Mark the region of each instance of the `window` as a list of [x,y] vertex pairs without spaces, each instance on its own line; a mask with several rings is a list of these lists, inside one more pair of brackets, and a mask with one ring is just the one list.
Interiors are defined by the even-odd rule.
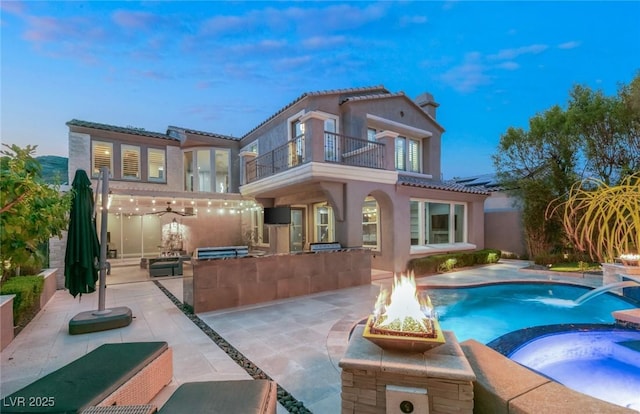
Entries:
[[368,141],[377,141],[376,136],[376,129],[372,128],[368,128],[367,131],[367,137]]
[[289,144],[289,167],[295,166],[300,164],[304,161],[305,151],[304,144],[305,146],[305,124],[298,119],[292,123],[292,138]]
[[183,158],[184,170],[184,176],[185,180],[184,183],[184,187],[185,191],[194,191],[194,180],[193,169],[194,165],[193,158],[193,151],[184,152]]
[[225,193],[229,191],[229,182],[230,154],[229,150],[223,149],[203,149],[192,151],[185,151],[183,156],[184,168],[184,181],[185,191],[212,192],[221,193]]
[[363,246],[379,250],[379,213],[377,201],[372,197],[367,197],[363,205],[362,212]]
[[406,138],[398,136],[395,140],[395,166],[397,170],[405,170],[406,152],[405,148],[406,144]]
[[103,167],[107,167],[109,169],[109,173],[110,177],[113,176],[113,145],[112,143],[97,141],[93,141],[92,162],[92,177],[98,177],[100,173],[100,169]]
[[150,148],[147,150],[148,176],[148,181],[166,182],[165,169],[166,171],[165,160],[166,158],[165,151],[161,149]]
[[410,200],[410,231],[411,245],[443,244],[458,243],[462,243],[466,242],[466,205],[453,203],[417,200]]
[[337,130],[336,123],[336,119],[330,118],[324,120],[325,158],[326,161],[336,162],[340,162],[339,146],[340,148],[339,136],[336,134]]
[[330,207],[325,201],[324,203],[314,204],[314,211],[315,225],[314,234],[314,242],[331,242],[335,241],[335,225],[333,211],[331,205]]
[[140,180],[140,147],[136,146],[126,145],[122,144],[121,147],[121,178],[131,180]]
[[211,154],[210,150],[200,150],[196,151],[197,157],[198,187],[198,191],[203,192],[211,191]]
[[229,160],[230,156],[228,150],[221,150],[217,149],[215,152],[215,171],[216,175],[214,192],[223,193],[228,193],[229,177]]
[[420,172],[420,141],[415,139],[409,139],[402,136],[398,136],[395,141],[395,165],[397,170],[413,172]]

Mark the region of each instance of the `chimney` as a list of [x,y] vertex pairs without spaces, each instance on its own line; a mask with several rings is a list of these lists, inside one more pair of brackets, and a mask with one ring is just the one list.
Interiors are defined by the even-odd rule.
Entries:
[[416,97],[415,101],[423,110],[435,119],[436,119],[436,108],[440,105],[434,101],[433,95],[427,92],[426,92]]

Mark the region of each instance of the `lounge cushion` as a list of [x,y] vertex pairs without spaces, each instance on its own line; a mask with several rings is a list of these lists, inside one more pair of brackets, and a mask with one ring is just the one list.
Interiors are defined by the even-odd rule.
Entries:
[[90,406],[97,405],[165,351],[168,347],[167,342],[134,342],[126,343],[105,344],[59,369],[39,379],[27,386],[4,398],[0,405],[0,412],[5,413],[78,413]]
[[268,380],[237,380],[233,381],[215,381],[186,383],[181,385],[177,389],[157,414],[171,414],[175,413],[196,414],[234,414],[275,413],[277,395],[275,382]]

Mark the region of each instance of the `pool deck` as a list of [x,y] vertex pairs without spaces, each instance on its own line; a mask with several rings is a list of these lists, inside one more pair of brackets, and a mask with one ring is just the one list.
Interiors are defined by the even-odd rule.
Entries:
[[[68,321],[79,312],[97,309],[97,294],[83,296],[81,301],[73,298],[64,290],[58,290],[36,317],[1,353],[0,395],[5,396],[87,353],[104,343],[140,341],[167,341],[174,351],[174,374],[172,382],[153,401],[159,408],[181,383],[196,381],[248,379],[252,376],[234,360],[185,314],[176,305],[152,280],[136,281],[132,274],[140,270],[130,266],[114,269],[106,293],[106,308],[124,306],[132,309],[134,320],[129,326],[113,330],[73,336],[68,333]],[[340,373],[338,362],[346,348],[348,333],[354,325],[369,314],[381,287],[391,285],[391,274],[374,270],[371,284],[362,286],[266,303],[199,314],[199,319],[215,331],[239,352],[244,362],[249,360],[313,413],[340,413]],[[561,281],[596,287],[602,284],[602,276],[563,276],[542,272],[519,270],[530,263],[522,261],[504,260],[497,264],[420,278],[417,285],[463,285],[502,281]],[[158,278],[158,282],[178,299],[182,299],[182,278]],[[278,413],[287,413],[286,409],[278,403]],[[119,272],[125,276],[117,282]]]

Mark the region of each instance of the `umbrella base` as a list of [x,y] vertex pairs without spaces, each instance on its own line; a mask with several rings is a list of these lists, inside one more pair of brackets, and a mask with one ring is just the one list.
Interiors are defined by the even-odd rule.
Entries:
[[69,334],[73,335],[78,334],[89,333],[119,328],[127,326],[132,322],[132,311],[127,307],[115,307],[107,310],[111,312],[100,311],[90,311],[82,312],[73,317],[69,322]]

